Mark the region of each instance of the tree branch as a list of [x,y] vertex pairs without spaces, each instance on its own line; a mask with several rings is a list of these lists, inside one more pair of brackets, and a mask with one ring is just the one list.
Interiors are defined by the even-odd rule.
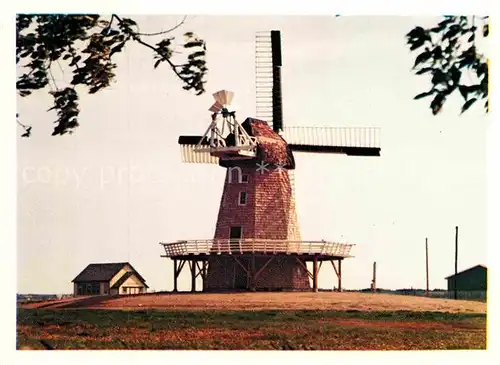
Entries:
[[[173,64],[168,57],[166,57],[163,53],[159,52],[157,48],[147,43],[140,39],[140,37],[135,32],[129,35],[134,39],[134,40],[143,45],[149,48],[162,57],[162,59],[166,61],[170,66],[173,71],[177,76],[178,78],[184,82],[186,82],[186,81],[182,76],[177,70],[176,68],[181,66]],[[123,22],[121,18],[117,15],[113,13],[112,17],[116,18],[119,23]],[[187,82],[190,87],[191,87],[195,88],[195,84],[191,82]]]
[[22,134],[22,137],[30,137],[31,133],[31,131],[32,127],[24,124],[20,122],[18,118],[18,114],[16,114],[16,120],[17,124],[23,128],[25,132],[26,133]]
[[51,78],[53,83],[56,90],[60,90],[59,89],[56,82],[51,70],[51,68],[52,62],[50,62],[48,66],[47,65],[46,70],[49,74]]
[[142,33],[138,32],[135,34],[142,36],[154,36],[161,35],[172,32],[173,31],[183,25],[187,17],[187,15],[185,15],[181,22],[176,25],[173,27],[167,30],[154,33]]

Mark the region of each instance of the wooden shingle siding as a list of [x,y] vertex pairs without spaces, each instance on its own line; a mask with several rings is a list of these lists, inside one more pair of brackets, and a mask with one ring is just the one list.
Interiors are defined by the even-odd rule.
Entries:
[[[242,238],[279,239],[295,241],[301,240],[297,218],[294,198],[288,170],[277,167],[285,164],[293,168],[294,164],[293,156],[284,141],[264,122],[251,120],[252,134],[257,137],[262,161],[246,162],[237,163],[233,161],[227,170],[214,238],[219,239],[229,239],[231,227],[242,227]],[[279,257],[272,260],[255,282],[256,289],[310,289],[308,274],[294,257]],[[231,257],[210,258],[207,279],[207,290],[237,289],[244,285],[247,276],[245,270]],[[255,264],[257,272],[267,262],[268,258],[257,256]],[[246,205],[238,204],[241,191],[246,191]],[[248,182],[241,183],[238,174],[248,175]],[[258,169],[258,164],[267,163],[266,169]]]

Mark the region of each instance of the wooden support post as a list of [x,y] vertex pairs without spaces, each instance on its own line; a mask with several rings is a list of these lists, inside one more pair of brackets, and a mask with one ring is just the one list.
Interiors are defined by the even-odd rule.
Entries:
[[191,292],[195,292],[196,290],[196,263],[194,260],[190,260],[191,274]]
[[318,257],[314,256],[313,263],[313,290],[314,292],[318,292],[318,263],[317,258]]
[[202,272],[202,291],[206,291],[207,277],[207,269],[208,261],[203,261]]
[[338,261],[338,291],[341,292],[342,292],[342,277],[341,264],[342,260],[340,258]]
[[177,286],[178,280],[178,271],[177,267],[178,267],[176,259],[173,259],[174,263],[174,285],[173,292],[178,292],[178,284]]
[[309,270],[308,271],[307,264],[302,261],[302,260],[297,257],[296,258],[297,262],[303,267],[307,274],[308,274],[309,278],[313,279],[313,276]]

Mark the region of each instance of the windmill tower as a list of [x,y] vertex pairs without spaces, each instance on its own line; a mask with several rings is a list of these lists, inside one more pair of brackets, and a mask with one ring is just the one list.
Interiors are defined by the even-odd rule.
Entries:
[[[203,290],[309,290],[311,277],[313,290],[317,290],[319,269],[324,261],[330,261],[338,278],[338,287],[341,291],[341,261],[349,256],[352,245],[323,241],[303,241],[300,235],[296,212],[293,186],[294,152],[337,153],[355,156],[380,156],[377,128],[315,128],[285,127],[283,121],[281,90],[281,38],[279,30],[265,33],[258,33],[256,37],[256,66],[257,118],[247,118],[240,124],[231,105],[234,93],[224,90],[214,93],[215,103],[208,109],[212,112],[210,125],[202,136],[179,136],[183,162],[194,163],[216,163],[227,170],[215,232],[213,239],[162,243],[166,256],[174,260],[174,291],[177,291],[177,279],[186,262],[190,267],[192,282],[192,291],[196,291],[196,277],[201,276],[203,280]],[[312,262],[312,273],[307,266],[307,262]]]

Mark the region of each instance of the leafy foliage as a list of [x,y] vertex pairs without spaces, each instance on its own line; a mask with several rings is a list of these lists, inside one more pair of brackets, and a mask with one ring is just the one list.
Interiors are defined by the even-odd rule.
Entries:
[[[418,99],[433,96],[430,107],[434,116],[440,112],[447,98],[454,92],[458,91],[462,96],[464,100],[461,113],[469,109],[476,101],[488,98],[488,66],[486,57],[478,51],[475,40],[479,37],[487,37],[489,33],[488,17],[445,16],[443,20],[434,27],[428,29],[418,26],[411,30],[406,36],[407,43],[411,51],[422,51],[415,59],[414,68],[416,75],[430,75],[432,86],[430,90],[417,95],[414,99]],[[483,107],[488,111],[488,103],[487,99]]]
[[[78,125],[79,108],[78,103],[78,93],[81,86],[85,86],[91,95],[109,86],[115,77],[114,70],[117,66],[113,59],[115,55],[123,50],[128,43],[134,41],[152,50],[156,61],[153,67],[157,67],[162,63],[166,63],[181,81],[185,90],[193,90],[198,96],[204,92],[204,78],[207,72],[205,57],[206,46],[204,41],[191,32],[185,34],[184,50],[188,53],[186,60],[178,65],[171,60],[174,53],[173,37],[166,38],[152,46],[142,39],[149,34],[140,33],[134,20],[113,15],[107,20],[99,15],[57,14],[42,15],[32,14],[18,14],[16,18],[17,27],[16,62],[26,71],[17,78],[16,86],[19,94],[25,98],[35,91],[50,87],[50,93],[54,99],[54,105],[48,110],[56,110],[58,118],[52,135],[61,135],[72,132]],[[60,89],[56,84],[51,69],[55,64],[62,69],[61,62],[72,71],[71,83]],[[25,130],[24,137],[30,137],[31,128],[17,121]],[[154,35],[170,33],[166,31]]]

